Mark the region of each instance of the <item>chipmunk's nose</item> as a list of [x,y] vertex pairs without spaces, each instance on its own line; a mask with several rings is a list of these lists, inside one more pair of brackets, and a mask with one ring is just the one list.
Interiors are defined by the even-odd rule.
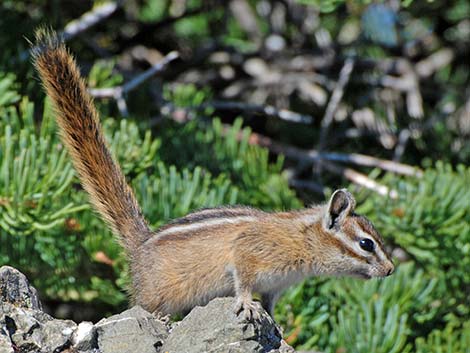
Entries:
[[394,267],[395,266],[391,265],[388,270],[386,274],[386,276],[390,276],[394,271]]

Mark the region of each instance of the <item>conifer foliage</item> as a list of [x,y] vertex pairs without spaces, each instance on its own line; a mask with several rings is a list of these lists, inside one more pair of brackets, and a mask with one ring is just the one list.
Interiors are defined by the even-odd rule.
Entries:
[[[253,206],[267,211],[296,209],[323,201],[333,189],[347,186],[357,199],[357,212],[370,218],[384,237],[397,265],[395,274],[385,279],[365,281],[341,278],[312,278],[288,290],[276,306],[275,317],[284,329],[286,340],[298,349],[335,353],[470,353],[470,113],[468,56],[470,3],[466,0],[443,1],[265,0],[169,0],[89,1],[63,2],[5,0],[0,2],[0,263],[15,266],[30,278],[46,304],[68,303],[81,309],[93,307],[97,317],[120,311],[128,304],[126,290],[129,282],[125,257],[108,229],[91,208],[58,136],[53,113],[28,59],[28,42],[37,27],[44,24],[63,31],[95,97],[106,137],[153,229],[198,208],[238,204]],[[173,50],[181,57],[141,81],[137,81]],[[419,168],[422,176],[397,176],[397,161]],[[102,7],[115,9],[103,16]]]

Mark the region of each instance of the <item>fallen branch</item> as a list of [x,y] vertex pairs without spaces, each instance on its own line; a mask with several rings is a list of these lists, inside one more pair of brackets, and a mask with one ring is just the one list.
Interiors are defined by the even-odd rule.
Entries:
[[404,130],[401,130],[398,136],[398,141],[394,151],[394,161],[399,161],[405,152],[406,146],[411,136],[411,132],[407,129],[402,129]]
[[344,89],[348,82],[349,82],[350,76],[354,67],[354,59],[348,58],[342,68],[339,75],[339,79],[334,89],[326,109],[325,114],[322,120],[321,124],[321,128],[318,146],[318,150],[322,151],[325,145],[325,142],[329,129],[344,93]]
[[262,34],[258,21],[257,17],[253,11],[249,3],[245,0],[233,0],[229,2],[228,7],[241,28],[254,43],[258,46],[262,43]]
[[250,144],[255,144],[264,147],[277,154],[282,154],[291,159],[312,163],[317,163],[318,161],[341,162],[370,167],[375,167],[398,174],[418,177],[422,176],[421,170],[409,165],[388,160],[378,158],[362,154],[352,153],[353,154],[330,152],[319,152],[316,150],[305,151],[296,147],[287,145],[274,141],[270,138],[256,133],[251,133],[249,140]]
[[196,109],[205,109],[211,107],[220,110],[238,110],[246,112],[259,113],[264,114],[268,116],[272,116],[286,121],[298,123],[309,124],[313,122],[313,117],[309,115],[306,115],[285,109],[278,109],[273,106],[269,105],[260,105],[241,102],[231,101],[213,101],[203,104],[199,107],[193,107]]
[[363,166],[380,168],[380,169],[392,172],[397,174],[420,177],[422,176],[422,171],[412,166],[390,160],[386,160],[362,154],[352,153],[351,154],[343,153],[327,152],[329,153],[319,153],[319,159],[333,161],[349,163]]
[[325,168],[331,172],[342,176],[354,183],[360,186],[362,186],[375,192],[383,196],[387,196],[393,199],[397,199],[398,195],[397,191],[393,189],[389,189],[386,185],[382,185],[371,179],[364,174],[358,172],[352,169],[339,166],[330,162],[322,161],[321,160],[321,164],[325,166]]
[[203,103],[197,106],[178,107],[168,102],[161,107],[161,112],[166,115],[177,112],[179,115],[184,114],[188,116],[183,120],[191,120],[194,116],[192,113],[196,111],[203,111],[208,108],[219,110],[237,110],[250,113],[258,113],[278,118],[286,121],[298,123],[309,124],[313,121],[313,117],[309,115],[306,115],[284,109],[278,109],[270,105],[260,105],[234,101],[209,101],[211,102]]
[[83,14],[79,19],[74,20],[70,22],[66,25],[62,34],[63,37],[66,41],[73,38],[111,15],[113,13],[121,6],[122,1],[118,1],[114,2],[108,2],[101,5],[97,6],[92,10]]
[[123,85],[110,88],[100,88],[96,89],[92,88],[88,90],[91,95],[96,98],[112,98],[116,100],[120,113],[124,116],[128,116],[127,105],[123,96],[136,88],[151,77],[157,73],[161,71],[172,61],[179,57],[178,52],[172,51],[166,55],[163,59],[144,72],[136,76],[131,80]]
[[[73,20],[66,25],[63,31],[59,32],[59,36],[65,41],[69,40],[105,19],[115,12],[121,5],[122,1],[118,1],[114,2],[107,2],[100,5],[85,13],[77,19]],[[30,54],[30,51],[36,51],[40,49],[35,46],[32,49],[23,51],[20,55],[20,61],[24,61],[27,60]]]
[[[398,195],[395,190],[391,190],[387,187],[376,182],[365,175],[352,169],[339,166],[327,160],[327,154],[321,154],[316,151],[304,151],[295,147],[282,144],[274,141],[268,137],[253,133],[249,137],[249,144],[254,144],[268,148],[272,152],[278,154],[282,154],[289,158],[303,162],[311,162],[317,164],[321,164],[331,172],[342,176],[354,183],[369,189],[382,195],[396,198]],[[370,157],[372,159],[367,159],[360,158],[359,160],[371,162],[376,158]],[[389,161],[391,165],[401,165],[401,164]],[[358,159],[352,158],[351,160],[359,161]],[[402,170],[395,168],[395,172],[398,170],[402,171]]]
[[432,54],[426,58],[418,62],[415,66],[415,70],[419,77],[424,78],[431,76],[435,72],[439,70],[439,69],[448,65],[454,60],[455,54],[453,50],[449,48],[443,48]]

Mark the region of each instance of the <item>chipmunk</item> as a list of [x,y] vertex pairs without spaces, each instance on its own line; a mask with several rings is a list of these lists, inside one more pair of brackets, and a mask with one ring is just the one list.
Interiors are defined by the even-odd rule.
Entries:
[[235,312],[248,320],[259,318],[259,305],[253,301],[252,293],[260,294],[262,307],[272,315],[276,301],[283,290],[306,277],[319,275],[360,277],[365,279],[389,276],[394,270],[394,264],[385,250],[383,240],[369,220],[355,213],[355,199],[346,189],[334,191],[327,204],[290,212],[266,212],[248,207],[224,207],[200,210],[175,220],[155,231],[149,228],[137,201],[120,168],[108,149],[93,102],[81,77],[75,61],[62,42],[56,35],[40,29],[36,34],[37,44],[32,53],[34,65],[39,73],[47,94],[53,102],[62,140],[69,152],[84,189],[88,192],[92,204],[120,241],[129,259],[132,281],[131,300],[149,311],[172,315],[187,312],[197,305],[204,305],[217,296],[236,296]]

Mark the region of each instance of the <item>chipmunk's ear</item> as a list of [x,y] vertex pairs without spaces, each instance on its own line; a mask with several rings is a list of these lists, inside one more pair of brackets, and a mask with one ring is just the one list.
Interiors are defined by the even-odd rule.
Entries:
[[326,229],[331,229],[337,225],[340,225],[349,214],[354,211],[356,202],[353,196],[350,192],[345,189],[339,189],[334,192],[331,197],[328,203],[324,217],[324,225]]

